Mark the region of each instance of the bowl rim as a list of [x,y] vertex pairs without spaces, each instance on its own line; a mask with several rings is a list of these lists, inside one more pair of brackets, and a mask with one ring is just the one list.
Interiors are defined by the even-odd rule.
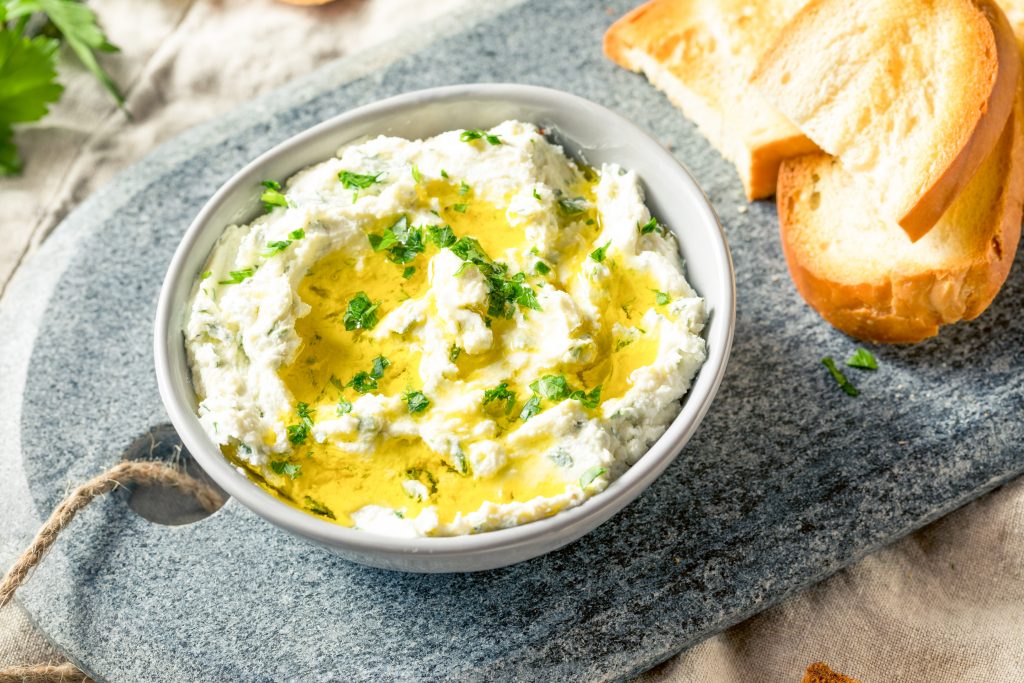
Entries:
[[[687,168],[643,129],[610,109],[579,96],[546,87],[511,83],[489,83],[442,86],[407,92],[356,107],[321,122],[277,144],[237,170],[204,205],[180,239],[162,283],[154,322],[154,356],[159,393],[172,423],[187,448],[203,469],[232,497],[269,522],[324,545],[366,555],[398,558],[421,554],[436,557],[474,556],[533,545],[550,536],[565,537],[567,543],[600,525],[641,494],[676,457],[699,426],[722,382],[733,342],[736,311],[735,273],[724,229],[708,197]],[[704,256],[716,259],[716,271],[726,272],[728,285],[720,295],[724,303],[712,311],[719,325],[725,326],[716,349],[706,335],[708,355],[684,397],[681,410],[657,440],[616,480],[578,505],[542,519],[477,534],[440,537],[394,537],[346,527],[319,518],[275,498],[237,470],[202,429],[188,397],[175,390],[171,367],[171,330],[176,326],[183,354],[184,342],[176,316],[174,293],[183,277],[192,282],[198,273],[186,272],[186,264],[201,236],[212,230],[221,232],[227,227],[214,225],[210,219],[220,207],[245,187],[254,171],[326,135],[340,135],[343,129],[373,118],[430,102],[459,100],[469,98],[535,104],[539,102],[570,108],[585,116],[597,115],[614,122],[617,131],[628,130],[643,147],[642,154],[662,155],[679,174],[679,180],[697,192],[704,217],[716,228],[715,251]],[[703,387],[700,396],[694,391],[699,385]]]

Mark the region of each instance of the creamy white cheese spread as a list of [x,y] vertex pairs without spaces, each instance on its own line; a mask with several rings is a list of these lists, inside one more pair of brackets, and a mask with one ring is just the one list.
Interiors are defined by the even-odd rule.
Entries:
[[267,212],[249,224],[228,226],[194,287],[184,329],[201,424],[229,459],[267,490],[301,509],[344,525],[393,536],[458,535],[517,525],[554,514],[601,491],[635,462],[668,427],[704,358],[704,302],[687,283],[674,237],[649,214],[637,174],[609,163],[595,170],[574,163],[535,126],[510,120],[488,131],[451,131],[423,141],[383,137],[343,147],[335,157],[299,172],[283,185],[268,180],[261,195]]

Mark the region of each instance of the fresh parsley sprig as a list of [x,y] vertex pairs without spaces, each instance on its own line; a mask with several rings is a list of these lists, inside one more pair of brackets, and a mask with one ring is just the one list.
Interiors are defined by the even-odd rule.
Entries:
[[488,132],[478,129],[469,129],[463,131],[460,135],[460,140],[464,142],[471,142],[483,138],[491,145],[499,145],[503,144],[499,136],[487,133]]
[[[96,52],[115,52],[119,49],[111,44],[97,22],[94,13],[85,5],[75,0],[0,0],[0,175],[11,175],[20,172],[22,163],[13,140],[13,125],[41,120],[48,112],[49,105],[59,100],[64,88],[56,82],[57,51],[61,41],[67,44],[78,58],[109,92],[119,107],[123,107],[124,99],[115,82],[100,65],[96,57]],[[28,26],[42,25],[41,35],[29,35],[26,31]],[[44,17],[42,22],[30,22],[33,15]]]

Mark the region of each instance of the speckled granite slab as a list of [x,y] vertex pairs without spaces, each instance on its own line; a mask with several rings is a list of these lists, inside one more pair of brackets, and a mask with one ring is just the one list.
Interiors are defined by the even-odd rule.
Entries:
[[0,473],[4,495],[0,497],[0,560],[7,564],[71,483],[114,463],[137,437],[167,420],[157,395],[151,360],[151,325],[160,281],[179,237],[200,206],[235,169],[271,145],[341,110],[401,91],[454,82],[513,80],[558,87],[604,103],[652,131],[692,169],[721,214],[734,252],[739,294],[736,342],[728,376],[701,430],[665,475],[621,514],[569,548],[508,569],[475,575],[403,575],[355,566],[277,530],[233,502],[205,521],[171,528],[137,516],[119,493],[87,508],[19,597],[32,616],[59,647],[99,680],[396,681],[431,680],[606,680],[624,678],[779,600],[1023,471],[1024,264],[1018,262],[1005,289],[985,317],[911,349],[876,348],[882,367],[877,373],[850,372],[863,394],[854,400],[839,391],[818,361],[824,353],[844,358],[855,346],[804,307],[785,273],[772,204],[746,205],[733,171],[645,80],[615,68],[600,56],[601,34],[630,1],[538,0],[509,6],[468,26],[445,21],[439,38],[417,37],[419,53],[338,64],[163,147],[76,211],[15,279],[0,310]]

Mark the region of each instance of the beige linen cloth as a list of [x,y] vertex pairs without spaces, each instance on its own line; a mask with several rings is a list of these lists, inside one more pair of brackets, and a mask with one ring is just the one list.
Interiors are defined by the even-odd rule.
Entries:
[[[68,91],[46,120],[17,134],[27,164],[21,178],[0,180],[0,288],[18,264],[76,204],[154,146],[185,128],[211,118],[336,57],[354,54],[451,11],[477,4],[467,0],[341,0],[320,8],[291,7],[264,0],[92,0],[91,4],[122,53],[104,61],[126,92],[134,120],[129,122],[72,60],[65,59],[60,73]],[[644,683],[663,682],[799,681],[806,665],[819,659],[865,683],[974,681],[987,683],[1024,681],[1024,479],[1011,484],[775,607],[701,644],[640,677]],[[63,661],[15,604],[0,611],[0,667]],[[146,653],[126,651],[124,657],[144,657]]]

